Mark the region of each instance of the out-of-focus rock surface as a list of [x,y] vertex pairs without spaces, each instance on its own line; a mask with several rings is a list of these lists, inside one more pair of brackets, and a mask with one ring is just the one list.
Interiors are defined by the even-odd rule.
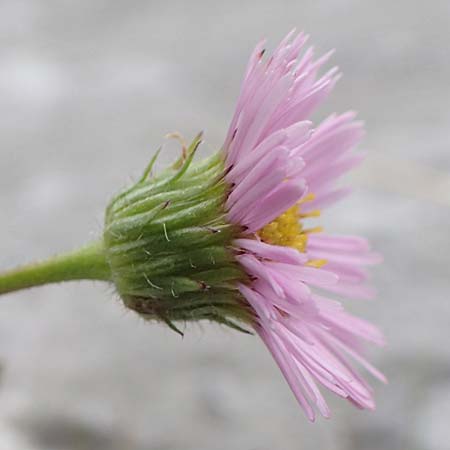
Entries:
[[[268,353],[257,339],[207,324],[189,328],[184,339],[159,325],[150,326],[124,310],[111,289],[102,284],[78,283],[47,287],[2,298],[0,304],[0,450],[152,449],[239,450],[308,449],[345,450],[446,450],[450,448],[450,324],[450,180],[450,147],[447,128],[450,121],[450,3],[446,1],[267,1],[60,1],[1,0],[0,5],[0,269],[76,246],[100,233],[104,203],[142,169],[167,132],[178,130],[189,138],[201,129],[206,130],[205,154],[221,146],[249,52],[260,37],[268,36],[271,48],[293,25],[308,31],[321,52],[336,47],[335,61],[345,73],[334,94],[316,117],[353,107],[367,123],[368,163],[348,180],[355,186],[355,195],[323,216],[326,229],[368,235],[386,260],[373,274],[380,293],[377,302],[349,302],[348,307],[379,323],[388,337],[388,348],[373,351],[373,358],[391,380],[387,388],[375,384],[379,406],[375,413],[361,413],[332,397],[333,420],[308,424]],[[173,158],[179,149],[168,143],[159,165]]]

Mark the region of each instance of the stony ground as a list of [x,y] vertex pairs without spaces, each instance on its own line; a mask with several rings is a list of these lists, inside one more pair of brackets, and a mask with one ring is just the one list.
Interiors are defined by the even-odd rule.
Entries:
[[[450,156],[449,151],[450,3],[446,1],[248,1],[50,1],[0,0],[0,207],[0,269],[76,246],[100,232],[104,203],[142,169],[167,132],[177,130],[191,138],[200,128],[207,132],[206,154],[219,147],[233,108],[246,58],[257,39],[267,35],[273,46],[293,25],[310,31],[320,51],[338,48],[335,58],[345,75],[322,114],[353,108],[367,121],[369,161],[351,179],[356,195],[324,216],[327,229],[368,235],[386,261],[373,275],[380,293],[378,302],[349,303],[350,308],[379,323],[389,339],[388,348],[373,351],[373,359],[389,375],[388,387],[377,386],[378,412],[363,414],[332,398],[334,420],[308,424],[267,352],[258,340],[206,324],[190,328],[183,339],[159,325],[149,326],[124,309],[108,287],[101,284],[78,283],[48,287],[3,298],[0,307],[0,450],[152,449],[235,450],[312,449],[343,450],[450,450],[450,330],[449,326],[450,250]],[[173,158],[178,149],[169,143],[159,165]]]

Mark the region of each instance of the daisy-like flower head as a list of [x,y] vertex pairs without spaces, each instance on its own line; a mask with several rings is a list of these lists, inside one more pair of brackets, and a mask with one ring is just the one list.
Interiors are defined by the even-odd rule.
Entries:
[[331,54],[314,60],[312,48],[300,55],[307,36],[290,34],[281,43],[270,58],[264,58],[264,42],[258,45],[250,59],[233,119],[221,151],[200,162],[192,162],[202,136],[197,136],[178,161],[158,174],[152,175],[157,153],[135,185],[113,197],[106,210],[104,233],[99,241],[73,252],[0,274],[0,294],[42,284],[79,279],[95,279],[113,283],[124,304],[145,319],[162,321],[181,334],[175,322],[209,320],[244,331],[253,326],[273,356],[309,419],[314,421],[316,409],[327,418],[329,409],[319,389],[319,384],[361,408],[374,409],[372,390],[349,361],[354,360],[383,382],[385,378],[362,357],[363,340],[383,345],[383,336],[374,326],[347,313],[337,300],[342,296],[352,298],[370,298],[374,294],[367,282],[366,266],[379,262],[379,256],[371,251],[366,240],[358,237],[325,234],[320,227],[305,228],[305,219],[318,217],[321,210],[345,195],[348,190],[336,187],[335,180],[362,160],[362,154],[352,152],[363,136],[363,127],[352,112],[330,116],[315,128],[307,118],[328,95],[339,77],[336,67],[319,77],[318,72]]
[[255,312],[255,329],[273,356],[310,421],[315,419],[315,406],[324,417],[329,417],[330,411],[318,387],[322,385],[360,408],[371,409],[375,406],[371,388],[351,365],[349,359],[355,360],[377,378],[385,382],[384,376],[361,356],[361,341],[365,340],[380,345],[384,343],[383,335],[373,325],[346,312],[335,297],[372,298],[373,290],[367,283],[366,266],[379,262],[380,256],[371,251],[367,241],[359,237],[326,234],[321,227],[304,229],[303,219],[319,216],[321,210],[346,195],[348,189],[336,188],[336,179],[362,161],[363,154],[352,152],[364,134],[363,126],[353,112],[330,116],[315,128],[308,119],[309,115],[328,95],[340,76],[336,67],[319,77],[318,72],[331,53],[314,60],[312,47],[299,56],[308,36],[289,34],[268,59],[264,57],[264,41],[257,46],[250,59],[236,108],[223,149],[225,154],[227,171],[226,179],[232,188],[226,203],[228,220],[243,227],[242,235],[233,242],[238,260],[249,276],[250,282],[239,283],[239,290]]

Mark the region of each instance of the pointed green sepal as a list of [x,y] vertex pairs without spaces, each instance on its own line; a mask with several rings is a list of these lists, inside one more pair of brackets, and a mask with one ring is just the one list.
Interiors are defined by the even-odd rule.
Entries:
[[107,209],[104,236],[105,253],[111,269],[111,276],[125,305],[138,313],[147,320],[157,320],[167,324],[175,332],[183,334],[174,323],[180,321],[211,320],[243,332],[248,332],[238,323],[253,324],[254,315],[239,292],[238,283],[246,281],[246,275],[235,256],[232,243],[239,233],[238,229],[226,221],[225,204],[229,189],[224,179],[224,163],[219,153],[195,164],[194,157],[203,137],[200,132],[185,152],[184,159],[156,176],[148,177],[156,159],[155,155],[139,181],[129,189],[112,200]]

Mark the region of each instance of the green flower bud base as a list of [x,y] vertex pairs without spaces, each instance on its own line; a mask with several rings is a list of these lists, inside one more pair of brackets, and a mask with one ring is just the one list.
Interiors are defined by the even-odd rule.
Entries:
[[104,237],[105,252],[111,271],[112,279],[125,305],[147,319],[157,319],[165,322],[174,329],[173,321],[187,321],[207,319],[241,329],[234,321],[249,323],[253,316],[236,287],[237,282],[245,280],[245,274],[235,259],[231,248],[233,239],[240,231],[226,221],[224,207],[228,187],[223,178],[224,164],[221,155],[217,154],[196,164],[191,163],[195,150],[200,142],[199,137],[191,146],[184,161],[180,161],[155,178],[147,180],[153,161],[141,180],[130,189],[114,198],[107,209]]
[[113,282],[124,304],[146,319],[162,321],[181,334],[174,322],[185,321],[211,320],[244,331],[239,324],[251,325],[254,319],[254,314],[237,289],[237,283],[246,281],[246,274],[235,259],[232,241],[243,231],[227,222],[224,207],[229,188],[224,179],[224,162],[220,153],[194,164],[193,158],[200,141],[200,134],[178,162],[155,177],[150,176],[157,154],[146,169],[141,179],[129,189],[116,196],[110,203],[106,211],[103,238],[98,242],[74,252],[0,274],[0,294],[38,285],[76,279],[95,279]]

